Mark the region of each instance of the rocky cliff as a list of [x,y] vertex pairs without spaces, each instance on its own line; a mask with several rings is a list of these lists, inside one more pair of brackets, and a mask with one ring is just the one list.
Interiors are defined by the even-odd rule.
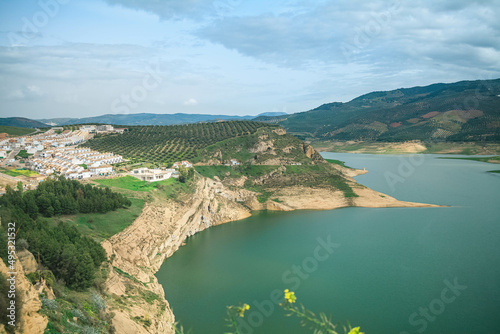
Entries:
[[[43,333],[48,322],[47,318],[38,313],[42,305],[39,295],[46,287],[42,284],[32,285],[29,280],[25,277],[26,272],[31,272],[32,265],[37,264],[32,254],[27,251],[21,251],[16,257],[15,270],[12,272],[16,272],[16,294],[22,301],[22,308],[16,310],[16,324],[20,324],[17,330],[16,328],[16,333]],[[11,276],[6,274],[10,271],[4,263],[4,262],[0,260],[0,271],[6,279]],[[0,327],[0,333],[4,332],[5,330],[1,324]]]

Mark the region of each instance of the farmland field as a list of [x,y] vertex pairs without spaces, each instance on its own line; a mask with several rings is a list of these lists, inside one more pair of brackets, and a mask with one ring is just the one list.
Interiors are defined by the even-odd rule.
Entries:
[[230,121],[224,122],[163,126],[137,126],[129,127],[129,131],[122,134],[115,134],[98,136],[81,145],[102,152],[112,152],[120,155],[135,162],[145,161],[160,164],[168,164],[176,161],[193,159],[196,155],[196,150],[206,147],[222,140],[254,133],[259,128],[268,124],[249,121]]

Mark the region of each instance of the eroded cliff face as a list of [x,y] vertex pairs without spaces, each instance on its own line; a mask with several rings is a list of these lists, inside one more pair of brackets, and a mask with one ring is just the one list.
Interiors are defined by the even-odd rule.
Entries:
[[250,217],[250,209],[242,204],[256,195],[248,190],[231,191],[220,182],[205,178],[199,178],[195,188],[195,192],[177,201],[155,201],[146,205],[142,213],[131,226],[102,243],[110,261],[110,274],[106,284],[108,295],[108,305],[111,312],[115,313],[113,323],[118,333],[173,333],[172,325],[174,316],[164,296],[164,291],[154,275],[166,258],[170,256],[182,245],[186,238],[211,226]]
[[[16,258],[15,269],[13,272],[17,272],[16,279],[16,293],[22,300],[22,308],[16,310],[16,323],[20,324],[19,328],[15,333],[28,333],[32,334],[43,333],[48,322],[47,318],[38,313],[42,305],[39,295],[44,289],[45,287],[43,283],[33,286],[29,280],[25,276],[26,271],[18,256]],[[6,279],[11,276],[6,274],[10,271],[0,258],[0,271]],[[32,262],[34,259],[32,254],[27,251],[21,251],[23,262],[27,263],[27,259]],[[0,333],[6,331],[0,324]],[[30,273],[30,269],[26,268]]]

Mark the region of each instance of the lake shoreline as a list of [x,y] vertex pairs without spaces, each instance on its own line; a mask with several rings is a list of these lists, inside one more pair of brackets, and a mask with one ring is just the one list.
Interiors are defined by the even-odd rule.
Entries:
[[[198,181],[195,193],[181,203],[170,201],[159,203],[150,203],[145,206],[140,216],[126,229],[101,243],[108,255],[110,274],[106,283],[106,290],[113,297],[109,299],[110,310],[115,313],[113,323],[119,333],[174,333],[170,325],[175,321],[175,316],[166,299],[163,287],[158,281],[155,275],[166,258],[170,257],[184,244],[187,238],[210,227],[247,218],[254,212],[263,210],[278,211],[313,210],[329,210],[348,207],[386,208],[391,207],[443,207],[439,205],[401,201],[361,185],[352,178],[368,171],[336,166],[350,182],[357,197],[345,198],[343,192],[322,188],[312,188],[296,186],[279,189],[276,194],[277,201],[269,200],[264,203],[259,203],[254,193],[244,189],[230,190],[220,182],[201,177]],[[144,295],[156,294],[154,303],[145,302]],[[135,304],[123,307],[123,301],[133,298]],[[142,324],[140,319],[149,319],[147,328]]]
[[463,142],[440,142],[432,143],[415,140],[404,142],[376,142],[355,140],[349,141],[313,141],[309,142],[318,152],[342,153],[365,154],[436,154],[465,155],[493,155],[500,154],[500,143]]

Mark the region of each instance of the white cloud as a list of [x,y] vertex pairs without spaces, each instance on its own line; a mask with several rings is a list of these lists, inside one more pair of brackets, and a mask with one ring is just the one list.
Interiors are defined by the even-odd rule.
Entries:
[[400,1],[395,5],[385,1],[356,2],[341,0],[313,7],[309,11],[293,12],[284,12],[280,14],[263,14],[241,17],[226,17],[200,29],[198,35],[213,42],[235,50],[242,54],[291,68],[313,64],[369,63],[383,66],[382,70],[422,63],[422,59],[428,59],[428,66],[435,62],[476,68],[493,67],[499,63],[490,61],[498,54],[494,51],[500,49],[500,25],[497,20],[500,15],[500,7],[489,1],[462,1],[454,3],[447,1],[430,2],[426,1],[405,2]]
[[31,100],[39,98],[43,96],[43,93],[40,87],[36,85],[28,85],[20,88],[16,90],[9,92],[11,93],[7,95],[7,98],[15,100]]
[[211,0],[165,0],[161,1],[155,0],[105,0],[110,4],[115,5],[119,5],[133,9],[141,10],[155,14],[164,19],[171,19],[190,18],[194,19],[199,18],[212,12],[217,8],[214,4],[215,1]]
[[192,98],[191,98],[187,100],[182,103],[186,106],[196,106],[198,103],[196,99]]

